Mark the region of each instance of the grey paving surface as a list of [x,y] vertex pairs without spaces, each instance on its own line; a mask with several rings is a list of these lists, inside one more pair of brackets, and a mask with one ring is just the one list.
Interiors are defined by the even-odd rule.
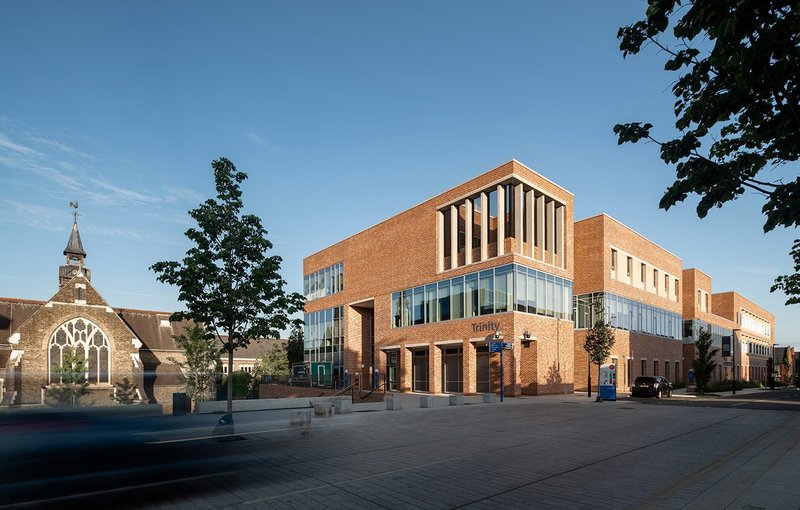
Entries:
[[800,477],[797,472],[800,455],[800,412],[651,405],[634,401],[594,402],[581,395],[570,395],[506,399],[505,403],[482,404],[479,398],[467,397],[464,406],[448,406],[445,397],[437,398],[434,408],[419,409],[418,396],[402,395],[404,410],[386,412],[384,404],[359,404],[353,414],[314,419],[308,431],[279,427],[275,415],[248,414],[237,419],[251,431],[244,440],[222,445],[202,438],[190,446],[226,459],[224,472],[213,473],[213,456],[207,474],[93,495],[91,501],[106,501],[113,505],[175,509],[242,508],[324,509],[329,508],[661,508],[800,509]]

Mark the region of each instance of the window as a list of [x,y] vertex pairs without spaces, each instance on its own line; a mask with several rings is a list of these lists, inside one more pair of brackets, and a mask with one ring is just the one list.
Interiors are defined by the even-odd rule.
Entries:
[[642,359],[644,360],[641,360],[641,376],[645,376],[646,374],[646,360]]
[[653,365],[653,375],[656,376],[658,375],[658,361],[656,360],[654,360]]
[[77,354],[86,360],[87,369],[86,379],[90,384],[101,383],[110,383],[110,344],[104,332],[96,325],[90,321],[82,318],[76,318],[62,324],[51,336],[48,352],[49,360],[49,383],[58,385],[62,382],[59,375],[59,370],[64,361],[64,355]]
[[646,265],[645,263],[641,263],[640,268],[640,277],[642,285],[644,285],[646,281]]
[[626,269],[628,278],[629,277],[631,277],[632,271],[633,261],[632,257],[627,257],[627,264]]
[[704,296],[704,301],[705,307],[704,311],[708,312],[709,310],[709,295],[706,293]]
[[613,249],[611,251],[611,270],[614,271],[616,270],[617,260],[617,250]]
[[674,281],[674,292],[676,296],[676,298],[679,294],[679,280],[676,278]]
[[664,363],[664,375],[668,380],[669,378],[669,363],[670,362],[666,361]]
[[665,274],[664,277],[664,290],[665,294],[668,294],[669,292],[669,276]]
[[657,279],[658,281],[658,271],[657,269],[653,269],[653,285],[654,289],[657,289],[658,284]]
[[699,290],[697,292],[697,308],[700,309],[701,309],[702,305],[702,292],[703,291]]
[[677,360],[675,363],[675,370],[674,377],[676,381],[680,380],[680,376],[679,363]]

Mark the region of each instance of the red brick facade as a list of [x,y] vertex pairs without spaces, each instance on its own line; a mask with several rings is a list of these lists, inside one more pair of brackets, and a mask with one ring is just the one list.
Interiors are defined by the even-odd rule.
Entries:
[[[414,351],[424,351],[427,359],[429,392],[442,393],[442,357],[448,349],[461,349],[463,393],[477,393],[478,364],[487,362],[482,351],[498,326],[505,342],[513,343],[513,349],[504,353],[505,391],[510,395],[572,392],[572,321],[512,311],[491,315],[403,327],[393,327],[391,295],[395,292],[511,263],[517,263],[569,280],[573,280],[573,195],[516,161],[511,161],[304,259],[305,276],[339,262],[344,262],[344,291],[310,301],[306,305],[306,313],[344,305],[345,367],[352,380],[357,373],[366,386],[371,385],[373,371],[377,369],[383,382],[387,373],[387,352],[397,350],[399,362],[397,380],[400,391],[412,391]],[[535,208],[541,206],[533,199],[543,196],[541,208],[549,207],[544,218],[563,213],[563,220],[546,230],[551,240],[531,247],[531,236],[519,235],[524,222],[518,221],[518,231],[507,233],[501,251],[496,243],[486,243],[486,259],[481,260],[481,247],[470,247],[472,261],[468,264],[465,250],[460,249],[455,269],[450,255],[444,257],[445,243],[441,211],[462,210],[463,201],[508,184],[515,190],[535,190],[529,195]],[[492,354],[489,361],[492,391],[499,386],[499,354]],[[488,226],[496,232],[499,225],[495,222]],[[536,340],[525,341],[525,331]],[[374,346],[368,337],[369,333],[374,335]],[[459,221],[463,222],[464,214],[459,212]]]

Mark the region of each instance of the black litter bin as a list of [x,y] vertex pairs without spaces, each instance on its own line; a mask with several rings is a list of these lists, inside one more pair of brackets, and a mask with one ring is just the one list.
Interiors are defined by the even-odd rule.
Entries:
[[173,416],[182,416],[186,414],[188,409],[187,400],[187,393],[173,393]]

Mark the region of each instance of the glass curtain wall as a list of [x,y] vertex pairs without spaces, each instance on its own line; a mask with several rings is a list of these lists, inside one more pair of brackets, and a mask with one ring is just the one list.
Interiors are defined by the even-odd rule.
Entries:
[[344,273],[343,262],[341,262],[304,276],[304,294],[307,300],[311,300],[316,299],[342,291],[344,286],[343,271]]
[[602,292],[574,296],[575,329],[586,329],[592,327],[596,319],[593,304],[596,300],[603,304],[605,321],[610,322],[612,327],[637,332],[681,340],[683,322],[680,314],[642,303],[611,293]]
[[306,362],[330,362],[334,374],[343,374],[344,366],[344,330],[343,305],[316,312],[304,314],[305,325],[304,330],[304,356]]
[[572,320],[572,281],[517,264],[510,264],[445,280],[428,285],[392,293],[392,327],[400,327],[482,316],[513,311]]

